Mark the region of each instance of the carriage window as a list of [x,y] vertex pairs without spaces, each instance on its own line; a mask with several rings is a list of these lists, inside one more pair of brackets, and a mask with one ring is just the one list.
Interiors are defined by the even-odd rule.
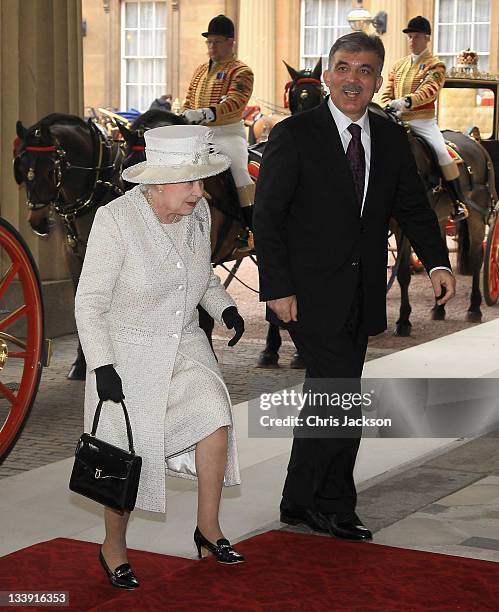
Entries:
[[479,58],[478,69],[482,71],[489,71],[491,11],[492,0],[437,0],[435,4],[435,47],[437,54],[446,64],[447,68],[456,66],[458,54],[462,51],[470,49],[478,53]]
[[440,93],[438,104],[438,125],[441,130],[447,129],[464,132],[471,127],[478,127],[482,138],[490,138],[493,132],[493,128],[495,101],[494,92],[486,88],[448,88],[444,87]]
[[136,2],[125,0],[122,4],[122,33],[121,44],[122,66],[121,108],[126,110],[134,108],[143,112],[148,109],[154,99],[166,93],[167,70],[166,63],[167,3],[163,1],[151,2],[140,1]]
[[336,39],[351,31],[347,21],[347,16],[353,6],[351,0],[302,0],[301,5],[300,67],[313,69],[319,58],[323,57],[323,66],[327,66],[327,60],[330,48]]

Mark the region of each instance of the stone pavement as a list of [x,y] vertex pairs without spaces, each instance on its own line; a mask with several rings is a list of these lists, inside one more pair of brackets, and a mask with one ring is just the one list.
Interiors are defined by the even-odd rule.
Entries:
[[[363,439],[357,463],[358,513],[374,532],[377,543],[499,561],[499,449],[495,438],[483,437],[471,440],[431,440]],[[16,447],[0,468],[0,523],[3,527],[0,555],[51,537],[70,537],[102,542],[102,522],[92,503],[68,492],[67,485],[74,447],[82,426],[83,383],[66,381],[65,375],[74,354],[77,339],[72,336],[56,340],[53,363],[45,372],[34,410]],[[244,486],[224,490],[222,520],[231,539],[237,541],[254,533],[282,527],[277,519],[280,491],[289,455],[289,441],[252,439],[247,434],[247,405],[241,401],[261,393],[299,383],[304,374],[287,368],[294,348],[286,342],[282,352],[282,367],[277,370],[261,370],[253,366],[263,343],[246,338],[234,350],[226,347],[226,337],[217,337],[215,344],[222,368],[236,406],[235,413],[240,439],[240,458]],[[388,355],[367,365],[367,377],[375,373],[376,368],[404,376],[422,376],[429,367],[435,377],[442,362],[459,376],[469,373],[470,362],[463,359],[463,354],[473,349],[474,376],[499,375],[495,369],[499,331],[499,321],[487,324],[393,356]],[[192,525],[195,518],[195,487],[194,483],[170,482],[168,520],[151,520],[147,513],[135,512],[129,543],[132,547],[164,553],[192,556]],[[380,357],[380,349],[371,349],[367,358]]]
[[[79,381],[70,381],[66,379],[68,369],[75,357],[77,344],[76,335],[68,335],[53,340],[53,353],[51,365],[44,369],[40,386],[34,406],[19,439],[6,459],[0,465],[0,479],[21,473],[73,455],[76,443],[82,431],[83,423],[83,407],[84,383]],[[299,384],[303,379],[303,370],[291,370],[288,366],[294,351],[291,341],[284,341],[280,353],[280,368],[264,369],[255,367],[258,355],[263,348],[263,341],[254,339],[242,340],[233,348],[227,347],[228,332],[226,336],[215,336],[214,343],[225,381],[226,381],[234,404],[256,397],[262,392],[273,391]],[[374,349],[369,352],[368,358],[378,357],[391,352],[390,350]]]

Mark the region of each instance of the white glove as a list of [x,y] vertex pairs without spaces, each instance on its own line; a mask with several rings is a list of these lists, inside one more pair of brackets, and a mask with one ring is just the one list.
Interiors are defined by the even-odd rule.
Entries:
[[393,100],[390,102],[389,107],[390,108],[395,111],[399,112],[408,108],[408,106],[407,101],[405,97],[399,99]]
[[215,113],[209,108],[203,108],[195,110],[189,109],[183,112],[182,115],[188,122],[195,125],[202,124],[206,124],[211,122],[215,120]]

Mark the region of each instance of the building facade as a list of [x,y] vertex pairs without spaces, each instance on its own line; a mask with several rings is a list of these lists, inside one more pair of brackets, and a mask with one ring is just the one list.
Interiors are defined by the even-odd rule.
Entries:
[[[337,37],[349,31],[346,14],[360,3],[355,0],[42,0],[0,0],[0,80],[1,84],[0,117],[2,136],[0,174],[0,214],[19,229],[30,247],[44,282],[47,317],[55,324],[46,331],[50,336],[71,331],[73,323],[62,314],[71,311],[72,287],[61,251],[63,234],[55,231],[49,239],[37,238],[28,226],[24,187],[15,184],[12,171],[12,147],[17,119],[28,127],[49,113],[90,114],[90,108],[105,107],[124,110],[133,107],[145,111],[156,96],[167,93],[182,100],[195,67],[207,59],[205,40],[201,35],[213,16],[223,12],[235,21],[238,56],[252,67],[255,74],[253,101],[265,110],[282,109],[285,85],[289,78],[282,60],[296,68],[313,66],[320,57],[325,58],[331,45]],[[385,76],[392,63],[407,53],[405,37],[401,31],[411,17],[421,14],[433,22],[433,49],[451,66],[460,51],[470,47],[480,55],[480,69],[499,73],[499,0],[365,0],[362,5],[374,15],[380,11],[387,12],[387,32],[382,35],[386,50]],[[470,91],[459,92],[450,111],[454,120],[472,104],[473,120],[485,132],[493,110]],[[463,126],[467,125],[468,113],[462,119]]]
[[419,14],[429,19],[433,26],[432,46],[449,67],[455,64],[459,52],[469,47],[479,53],[481,70],[499,72],[499,37],[494,34],[499,28],[499,2],[491,0],[327,0],[83,0],[83,16],[86,34],[83,40],[84,58],[85,108],[105,107],[125,110],[132,108],[145,111],[153,99],[165,93],[182,100],[195,67],[207,58],[205,40],[201,35],[214,15],[223,13],[232,18],[236,26],[237,55],[254,69],[255,77],[253,102],[269,109],[282,107],[284,87],[289,78],[282,60],[297,68],[313,67],[319,58],[327,59],[329,49],[336,38],[351,31],[346,18],[352,8],[362,6],[374,15],[380,11],[387,12],[387,31],[382,36],[386,49],[385,74],[394,61],[407,53],[405,37],[401,31],[411,17]]

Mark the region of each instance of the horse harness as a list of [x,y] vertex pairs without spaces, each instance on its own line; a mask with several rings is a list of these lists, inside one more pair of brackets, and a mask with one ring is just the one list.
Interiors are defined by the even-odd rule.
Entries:
[[[110,191],[117,196],[123,195],[124,191],[113,181],[114,175],[119,168],[121,151],[117,146],[114,159],[110,159],[113,143],[91,119],[87,123],[91,135],[94,161],[94,166],[83,166],[72,164],[68,159],[66,150],[54,136],[55,144],[47,146],[26,146],[20,156],[26,152],[44,155],[49,154],[54,154],[54,168],[56,196],[51,202],[33,202],[28,194],[27,207],[32,210],[39,210],[51,204],[63,221],[66,232],[67,243],[76,255],[78,245],[81,241],[78,236],[74,220],[96,207],[106,191]],[[66,170],[78,170],[94,173],[90,191],[69,205],[62,197],[63,181],[63,175]],[[36,177],[35,168],[36,160],[35,156],[35,162],[30,166],[26,176],[27,181],[33,182]]]
[[[321,88],[321,100],[323,97],[322,81],[313,77],[305,76],[295,80],[291,80],[287,82],[285,86],[284,97],[284,108],[289,108],[290,106],[289,100],[290,92],[291,88],[294,87],[307,84],[312,84],[316,86]],[[308,97],[308,93],[305,89],[300,95],[301,99]]]

